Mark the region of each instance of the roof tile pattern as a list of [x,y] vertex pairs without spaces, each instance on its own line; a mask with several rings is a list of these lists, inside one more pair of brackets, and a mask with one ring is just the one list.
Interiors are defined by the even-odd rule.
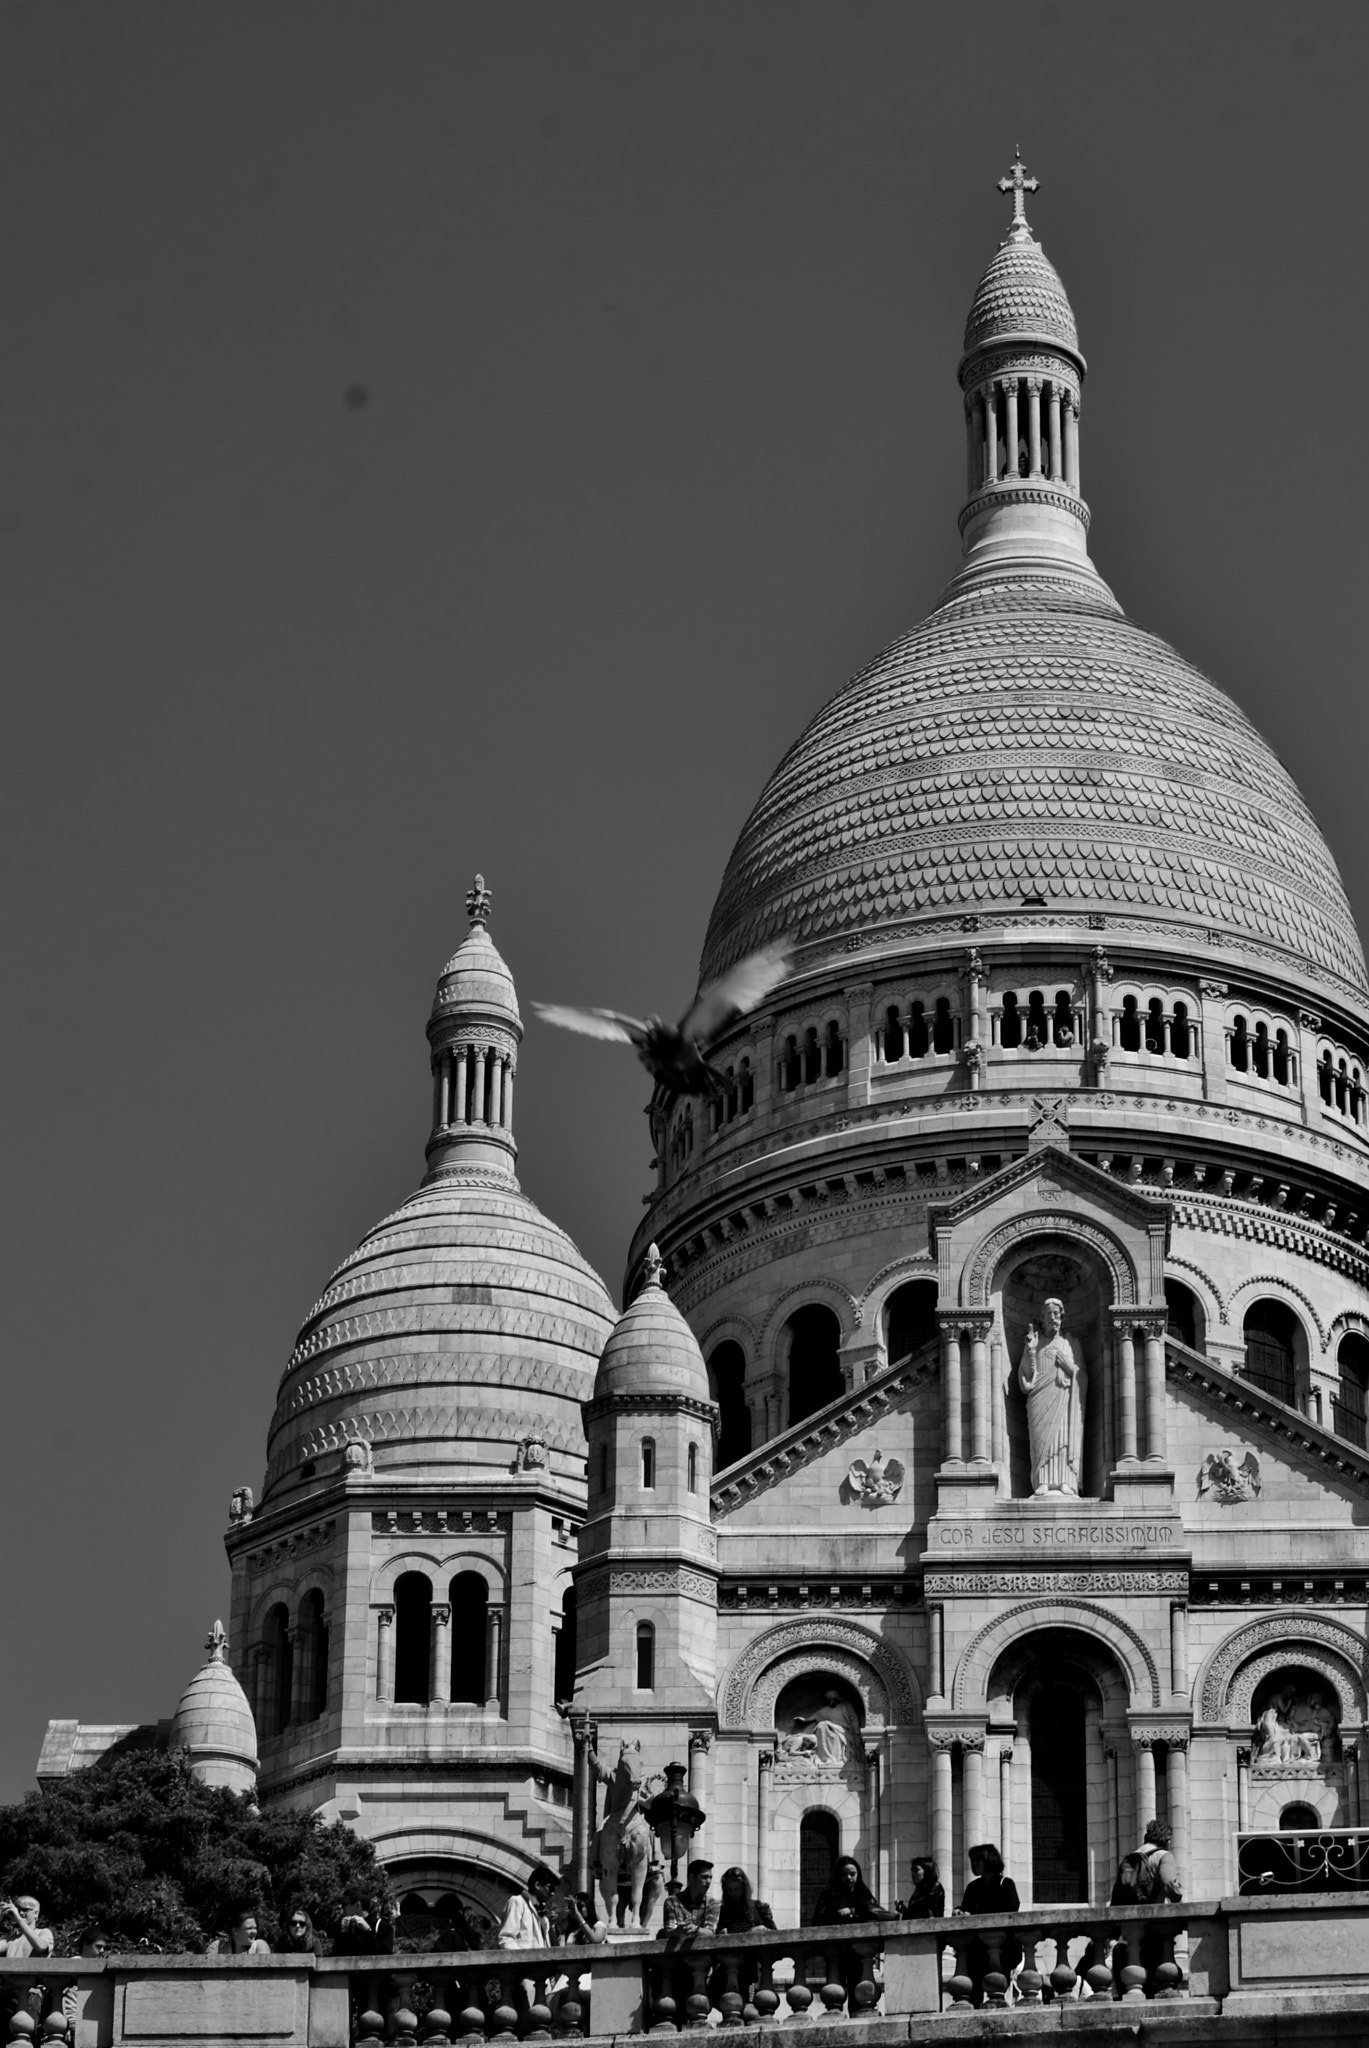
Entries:
[[1364,991],[1364,957],[1334,860],[1290,775],[1236,704],[1163,642],[1132,624],[1103,595],[1027,578],[995,582],[951,598],[828,702],[789,751],[767,785],[736,843],[710,923],[700,972],[705,979],[780,933],[800,943],[893,924],[923,911],[1016,907],[1034,896],[1070,915],[1164,911],[1202,920],[1248,947],[1267,942]]
[[1075,319],[1061,279],[1039,245],[1033,239],[1006,242],[994,256],[978,286],[967,321],[964,340],[965,353],[1007,334],[1031,334],[1062,342],[1071,350],[1078,351],[1078,339]]
[[[616,1318],[602,1283],[563,1231],[544,1217],[510,1177],[461,1170],[425,1183],[342,1263],[305,1321],[282,1378],[268,1444],[268,1489],[321,1444],[338,1443],[354,1432],[378,1443],[402,1439],[404,1465],[463,1462],[488,1466],[492,1451],[473,1439],[515,1447],[520,1433],[541,1433],[550,1442],[580,1440],[579,1404],[591,1396],[597,1362]],[[400,1422],[418,1413],[427,1419],[422,1430]]]

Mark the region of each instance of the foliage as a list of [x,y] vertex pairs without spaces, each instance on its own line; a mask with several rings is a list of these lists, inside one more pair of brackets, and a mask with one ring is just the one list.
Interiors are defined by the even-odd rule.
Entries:
[[322,1824],[313,1813],[257,1809],[250,1795],[207,1787],[194,1777],[185,1751],[141,1747],[110,1755],[0,1813],[0,1897],[31,1891],[41,1902],[43,1924],[54,1927],[60,1952],[73,1953],[85,1928],[98,1921],[121,1945],[143,1943],[167,1952],[201,1951],[244,1910],[256,1910],[262,1935],[273,1947],[282,1946],[285,1914],[302,1904],[320,1929],[332,1932],[349,1897],[377,1904],[386,1894],[385,1876],[371,1845],[340,1823]]

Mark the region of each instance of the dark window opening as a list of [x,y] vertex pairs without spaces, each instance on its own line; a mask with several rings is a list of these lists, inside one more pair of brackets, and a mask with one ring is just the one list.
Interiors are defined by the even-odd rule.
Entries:
[[432,1589],[429,1579],[422,1573],[411,1571],[400,1575],[395,1587],[395,1702],[428,1705],[430,1698]]
[[1141,1050],[1141,1024],[1138,1012],[1138,1002],[1136,996],[1128,995],[1123,998],[1122,1012],[1119,1022],[1119,1042],[1121,1050],[1134,1052]]
[[904,1035],[897,1006],[890,1006],[886,1014],[886,1019],[883,1035],[883,1054],[886,1061],[896,1061],[902,1058],[904,1050]]
[[[740,1108],[743,1113],[750,1110],[754,1103],[754,1076],[749,1058],[744,1057],[740,1062],[739,1075]],[[692,1149],[692,1125],[689,1125],[689,1149]]]
[[655,1641],[653,1624],[641,1621],[636,1627],[636,1670],[635,1683],[638,1690],[648,1691],[654,1689],[654,1651]]
[[1257,1025],[1254,1039],[1251,1049],[1251,1062],[1253,1069],[1259,1078],[1267,1080],[1270,1076],[1271,1050],[1267,1025],[1262,1022]]
[[1062,990],[1057,992],[1055,999],[1053,1023],[1053,1042],[1057,1047],[1066,1048],[1075,1043],[1075,1033],[1072,1003],[1069,991]]
[[301,1718],[308,1721],[318,1718],[327,1708],[328,1679],[329,1632],[325,1616],[325,1604],[322,1590],[314,1589],[305,1598],[302,1609],[302,1640],[305,1668],[302,1674],[301,1695]]
[[791,1092],[798,1087],[801,1076],[801,1066],[796,1036],[791,1034],[785,1038],[784,1050],[780,1065],[780,1083],[782,1091]]
[[1023,1036],[1022,1022],[1016,995],[1012,993],[1005,993],[1000,1028],[1000,1044],[1006,1048],[1016,1048],[1021,1045]]
[[719,1409],[719,1428],[716,1457],[719,1470],[750,1454],[752,1446],[752,1425],[744,1391],[746,1363],[742,1347],[733,1340],[723,1340],[713,1350],[708,1361],[711,1391]]
[[905,1283],[893,1291],[886,1305],[886,1350],[888,1362],[892,1365],[936,1342],[939,1336],[936,1314],[938,1287],[935,1281],[923,1279]]
[[484,1704],[489,1694],[486,1679],[488,1600],[488,1587],[483,1575],[467,1570],[456,1576],[450,1586],[451,1617],[450,1622],[451,1657],[450,1696],[453,1702]]
[[267,1671],[265,1706],[265,1734],[274,1735],[283,1732],[290,1722],[293,1685],[293,1646],[290,1634],[288,1610],[280,1603],[269,1612],[266,1623]]
[[577,1591],[572,1585],[563,1596],[560,1626],[555,1635],[553,1685],[554,1701],[569,1702],[573,1699],[577,1664]]
[[1187,1005],[1182,1002],[1176,1002],[1170,1029],[1170,1050],[1174,1057],[1186,1059],[1190,1056],[1191,1039]]
[[1321,1100],[1329,1106],[1332,1099],[1332,1060],[1329,1050],[1324,1052],[1318,1067],[1318,1084]]
[[806,1083],[815,1082],[821,1078],[822,1068],[822,1051],[817,1028],[812,1026],[806,1029],[803,1059],[804,1072],[803,1077]]
[[1274,1080],[1281,1085],[1287,1086],[1291,1078],[1291,1065],[1288,1032],[1280,1027],[1276,1034],[1272,1058],[1272,1070]]
[[641,1445],[641,1485],[644,1490],[654,1490],[656,1466],[656,1445],[652,1438],[643,1438]]
[[834,1019],[827,1024],[824,1058],[825,1073],[830,1078],[841,1074],[844,1062],[844,1047],[838,1023]]
[[908,1051],[911,1057],[920,1058],[927,1054],[931,1045],[931,1034],[927,1023],[924,1004],[920,1001],[914,1001],[911,1006],[908,1030]]
[[1339,1386],[1333,1401],[1333,1424],[1336,1434],[1360,1448],[1369,1448],[1367,1441],[1369,1418],[1369,1343],[1362,1335],[1351,1333],[1342,1338],[1338,1350]]
[[688,1445],[687,1456],[687,1490],[692,1493],[698,1491],[698,1446],[692,1442]]
[[1166,1051],[1165,1036],[1165,1023],[1163,1001],[1156,996],[1149,1001],[1145,1025],[1145,1049],[1152,1054],[1162,1054]]
[[811,1811],[802,1817],[799,1830],[800,1875],[800,1924],[806,1927],[811,1925],[813,1912],[820,1897],[830,1884],[833,1870],[840,1853],[840,1825],[835,1815],[826,1811]]
[[936,1053],[943,1054],[953,1052],[955,1044],[955,1031],[948,997],[936,998],[932,1032],[933,1048]]
[[1291,1406],[1295,1401],[1295,1342],[1296,1320],[1292,1311],[1283,1303],[1271,1299],[1255,1303],[1244,1318],[1245,1359],[1241,1374],[1265,1393]]
[[1080,1902],[1088,1898],[1086,1819],[1085,1711],[1082,1696],[1063,1685],[1045,1686],[1032,1699],[1030,1715],[1033,1894],[1037,1903]]
[[1025,1043],[1027,1050],[1036,1051],[1049,1043],[1049,1035],[1043,994],[1039,989],[1029,993]]
[[839,1360],[840,1326],[834,1311],[819,1303],[809,1303],[797,1310],[788,1321],[789,1424],[793,1425],[840,1396],[845,1389]]
[[734,1121],[739,1111],[739,1093],[735,1068],[731,1065],[726,1069],[725,1080],[725,1112],[727,1121]]
[[1242,1015],[1237,1015],[1233,1020],[1230,1044],[1230,1063],[1236,1069],[1243,1072],[1249,1069],[1249,1043],[1246,1018]]
[[1191,1349],[1198,1349],[1198,1305],[1192,1291],[1179,1282],[1167,1279],[1164,1284],[1166,1308],[1166,1326],[1169,1334]]

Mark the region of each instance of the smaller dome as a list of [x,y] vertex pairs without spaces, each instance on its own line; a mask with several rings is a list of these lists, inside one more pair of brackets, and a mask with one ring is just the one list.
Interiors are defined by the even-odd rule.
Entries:
[[227,1636],[218,1620],[205,1642],[210,1656],[183,1692],[170,1728],[170,1745],[189,1749],[193,1772],[203,1783],[239,1791],[254,1791],[258,1764],[255,1721],[242,1688],[226,1659]]
[[618,1395],[681,1397],[707,1402],[711,1399],[707,1371],[697,1340],[679,1310],[672,1304],[662,1284],[663,1264],[655,1243],[647,1252],[644,1281],[633,1301],[620,1317],[602,1353],[594,1386],[595,1399]]
[[477,875],[465,903],[472,923],[467,936],[440,974],[434,1005],[435,1013],[458,1007],[503,1017],[516,1027],[522,1027],[513,976],[488,934],[487,924],[491,898],[482,875]]
[[966,356],[1003,336],[1029,336],[1055,342],[1077,355],[1079,346],[1075,319],[1061,279],[1034,238],[1011,236],[998,250],[981,279],[968,316],[964,338]]

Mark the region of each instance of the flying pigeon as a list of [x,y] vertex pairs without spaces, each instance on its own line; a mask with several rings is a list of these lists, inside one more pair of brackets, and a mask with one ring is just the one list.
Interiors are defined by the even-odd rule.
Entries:
[[698,993],[677,1026],[671,1026],[653,1014],[642,1020],[610,1009],[582,1009],[559,1005],[533,1004],[543,1021],[590,1036],[629,1043],[670,1102],[683,1095],[716,1099],[725,1092],[725,1077],[707,1061],[707,1049],[727,1025],[754,1009],[790,970],[791,956],[788,947],[777,943],[744,959]]

